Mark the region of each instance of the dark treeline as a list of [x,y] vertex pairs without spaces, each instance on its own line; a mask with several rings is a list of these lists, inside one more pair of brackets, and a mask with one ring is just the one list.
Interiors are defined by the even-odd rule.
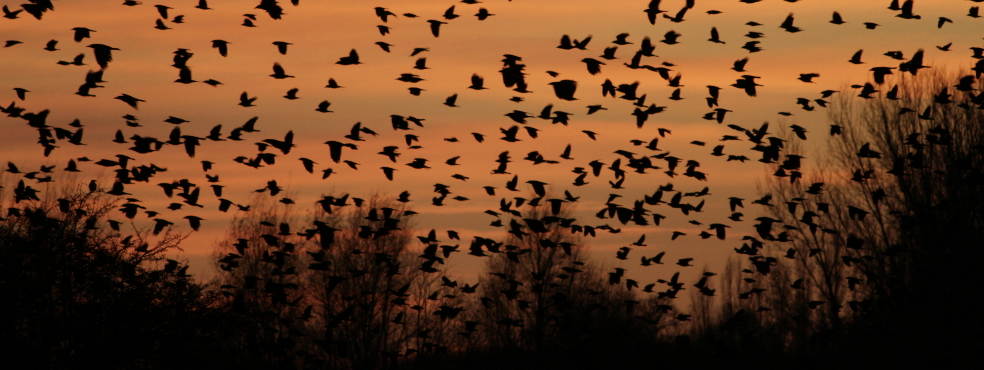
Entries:
[[[972,297],[980,286],[981,237],[984,226],[984,101],[973,78],[925,72],[888,81],[866,100],[842,94],[831,106],[831,138],[808,168],[790,133],[786,159],[775,163],[754,235],[745,237],[725,272],[705,272],[699,281],[660,280],[651,284],[631,279],[632,273],[586,258],[585,241],[591,227],[572,217],[572,202],[551,202],[548,194],[536,194],[529,203],[503,206],[501,236],[460,241],[453,231],[445,235],[414,229],[413,212],[400,200],[380,195],[359,199],[348,195],[326,196],[311,209],[279,204],[262,193],[233,221],[228,239],[216,248],[218,279],[207,284],[193,280],[186,272],[188,265],[165,257],[179,247],[183,236],[167,223],[143,227],[133,220],[137,206],[97,189],[72,188],[41,193],[22,182],[2,188],[6,208],[0,226],[0,350],[4,361],[49,369],[268,368],[289,369],[474,368],[585,368],[591,366],[666,366],[764,368],[913,365],[915,360],[959,363],[980,347],[981,301]],[[447,275],[447,266],[457,258],[485,258],[485,270],[476,282]],[[646,212],[641,207],[610,209],[623,224]]]

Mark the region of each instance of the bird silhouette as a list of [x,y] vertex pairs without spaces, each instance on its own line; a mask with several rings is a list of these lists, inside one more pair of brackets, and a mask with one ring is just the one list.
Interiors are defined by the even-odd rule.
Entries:
[[342,57],[335,64],[344,65],[354,65],[361,64],[359,60],[359,56],[355,49],[352,49],[348,56]]
[[581,61],[586,64],[589,74],[595,75],[601,73],[601,69],[600,66],[605,64],[605,63],[592,58],[585,58]]
[[558,81],[549,83],[554,88],[555,96],[559,99],[570,101],[577,100],[574,96],[577,86],[577,82],[572,80],[562,80]]
[[485,20],[490,16],[496,15],[489,12],[486,8],[480,8],[476,14],[474,15],[479,19],[477,20],[483,21]]
[[239,100],[240,100],[239,105],[245,107],[247,107],[256,106],[252,103],[258,98],[256,97],[250,98],[246,92],[245,91],[240,95]]
[[6,4],[2,8],[2,10],[4,14],[4,18],[11,19],[16,19],[18,18],[18,14],[25,10],[21,10],[11,11]]
[[144,100],[137,98],[127,94],[122,94],[114,98],[115,99],[123,101],[125,103],[135,109],[138,109],[138,103],[142,102],[146,102]]
[[121,49],[112,47],[102,44],[91,44],[87,46],[93,49],[94,56],[98,64],[102,69],[106,69],[108,67],[108,63],[113,60],[112,55],[112,51],[117,51]]
[[272,77],[276,79],[278,79],[293,78],[294,76],[289,75],[285,74],[285,72],[282,66],[278,63],[274,63],[273,67],[273,71],[274,73],[270,75]]
[[447,24],[447,22],[440,21],[436,20],[429,20],[426,22],[430,23],[430,29],[432,34],[435,38],[439,37],[440,32],[440,28],[442,24]]
[[780,28],[782,28],[786,31],[791,33],[795,33],[803,30],[793,25],[794,21],[794,17],[792,13],[790,13],[785,19],[781,25],[780,24]]
[[278,52],[282,55],[286,55],[287,53],[288,45],[292,45],[292,43],[281,41],[275,41],[271,44],[277,46]]
[[212,47],[218,49],[219,52],[221,56],[226,57],[227,57],[228,53],[228,44],[231,44],[230,43],[224,40],[216,39],[217,40],[212,40]]
[[459,94],[453,94],[447,98],[443,104],[450,107],[457,107],[459,106],[455,105],[458,95]]
[[486,89],[484,86],[484,79],[476,74],[473,74],[471,78],[471,84],[468,88],[476,90],[479,90]]
[[153,28],[160,30],[167,30],[172,29],[166,25],[163,20],[159,19],[155,21],[155,27]]
[[[914,0],[906,0],[898,10],[900,10],[900,14],[897,14],[896,17],[907,19],[921,19],[921,16],[913,14],[913,6]],[[942,27],[942,22],[940,22],[940,27]]]
[[[82,27],[73,27],[74,32],[74,36],[73,38],[75,42],[81,42],[83,39],[91,37],[91,32],[95,32],[97,31]],[[55,45],[51,45],[52,49]]]
[[725,44],[725,42],[720,40],[720,37],[718,31],[716,27],[712,27],[710,33],[710,38],[707,40],[716,43]]

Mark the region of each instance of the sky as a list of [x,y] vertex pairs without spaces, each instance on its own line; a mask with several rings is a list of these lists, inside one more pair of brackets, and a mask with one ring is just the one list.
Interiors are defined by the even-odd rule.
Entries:
[[[214,276],[213,247],[224,238],[235,211],[220,212],[204,175],[218,175],[226,198],[243,205],[271,179],[283,187],[302,214],[325,194],[360,196],[410,194],[419,232],[456,230],[465,246],[475,236],[505,239],[506,229],[489,226],[502,198],[531,197],[530,179],[547,183],[552,194],[574,193],[577,223],[620,227],[620,234],[601,233],[585,241],[597,262],[616,267],[638,264],[638,258],[666,251],[665,262],[694,257],[695,267],[648,269],[644,279],[667,278],[678,270],[695,278],[702,268],[719,272],[763,209],[749,203],[761,196],[757,188],[771,175],[743,134],[727,125],[755,128],[769,121],[772,133],[794,124],[808,129],[801,156],[819,157],[829,125],[826,109],[802,110],[796,98],[818,99],[824,89],[857,95],[850,85],[871,81],[870,67],[899,65],[884,53],[901,50],[906,58],[922,48],[927,66],[953,70],[973,66],[972,47],[984,47],[984,20],[967,16],[974,2],[959,0],[915,0],[913,10],[921,19],[903,19],[883,1],[764,0],[751,4],[730,0],[698,0],[679,23],[661,16],[651,25],[644,12],[649,1],[533,0],[490,0],[475,4],[428,0],[358,2],[300,0],[296,6],[281,0],[282,19],[273,19],[252,0],[209,0],[210,10],[197,9],[198,0],[159,0],[126,7],[121,0],[54,1],[39,21],[26,12],[0,20],[0,40],[21,42],[0,49],[0,104],[37,112],[50,109],[47,125],[64,128],[77,118],[84,127],[83,146],[60,141],[48,157],[36,141],[38,132],[22,119],[0,115],[0,164],[9,161],[25,172],[55,164],[54,179],[68,182],[62,170],[69,160],[87,156],[94,162],[79,162],[79,181],[98,180],[105,189],[112,186],[113,171],[92,163],[121,153],[135,158],[131,165],[155,164],[166,169],[149,182],[126,186],[126,191],[190,236],[175,257],[191,261],[191,272],[204,279]],[[638,226],[594,217],[613,193],[622,196],[615,202],[626,206],[668,183],[684,193],[709,189],[703,212],[686,216],[663,205],[648,208],[667,217],[661,225]],[[613,171],[587,176],[588,185],[574,187],[575,169],[596,160],[609,165],[621,156],[616,149],[649,156],[663,153],[700,163],[706,182],[683,176],[683,163],[672,178],[663,173],[666,162],[653,159],[662,169],[627,175],[621,189],[612,189]],[[193,159],[179,146],[168,145],[154,153],[138,154],[112,141],[116,132],[165,140],[176,125],[187,135],[204,137],[218,124],[224,137],[254,116],[260,132],[243,134],[244,141],[203,141]],[[601,96],[601,85],[608,79],[617,85],[639,82],[638,94],[664,111],[651,115],[642,127],[636,126],[633,101]],[[165,209],[171,202],[155,183],[186,179],[202,186],[204,208]],[[277,152],[276,164],[255,169],[233,161],[237,156],[255,157],[260,140],[282,138],[292,131],[296,147],[285,155]],[[98,70],[90,43],[117,47],[93,98],[75,95],[88,72]],[[645,36],[653,40],[656,56],[642,58],[642,64],[670,68],[670,77],[679,76],[680,101],[668,99],[676,88],[654,71],[626,67]],[[331,160],[325,141],[353,142],[343,137],[357,122],[379,134],[364,135],[356,150],[345,150],[342,158],[359,163],[357,170]],[[519,93],[503,85],[500,71],[505,53],[523,58],[529,93]],[[504,115],[518,109],[535,116],[547,105],[572,114],[568,126],[532,117],[525,126]],[[176,83],[179,70],[171,65],[178,48],[194,54],[186,63],[195,81],[215,80],[222,84]],[[708,85],[720,87],[719,107],[728,110],[723,124],[706,119]],[[454,259],[449,273],[470,276],[480,271],[483,259],[467,256]],[[399,132],[390,125],[390,115],[424,117],[423,126]],[[577,81],[576,100],[560,100],[549,83],[564,80]],[[731,225],[726,241],[696,236],[714,222]],[[745,222],[729,221],[728,197],[745,198]],[[731,86],[745,74],[759,77],[757,97]],[[615,251],[646,234],[648,247],[634,247],[628,261],[615,260]],[[430,204],[435,183],[449,185],[452,193],[442,207]],[[630,34],[612,61],[599,58],[621,32]],[[557,48],[563,35],[580,40],[592,37],[585,50]],[[510,154],[509,175],[490,173],[504,150]],[[503,142],[500,130],[520,125],[519,142]],[[666,0],[659,5],[672,18],[687,2]],[[394,164],[378,153],[384,146],[397,146],[401,155]],[[558,163],[535,164],[521,159],[533,150]],[[361,65],[340,65],[335,62],[357,49]],[[631,140],[649,141],[660,136],[658,152],[631,144]],[[791,34],[778,26],[791,14],[801,31]],[[604,62],[598,75],[588,74],[584,57]],[[136,109],[115,98],[123,93],[145,100]],[[205,219],[199,231],[193,231],[183,217],[191,214]],[[11,188],[24,174],[2,173],[0,183]],[[79,43],[72,40],[76,26],[96,30]],[[486,90],[469,90],[473,73],[484,78]],[[228,56],[221,56],[211,40],[228,40]],[[514,174],[519,177],[520,193],[503,189]],[[674,45],[659,42],[669,30],[681,35]],[[427,20],[444,20],[438,37],[433,36]],[[252,108],[238,105],[241,93],[257,98]],[[418,135],[420,149],[407,148],[405,134]],[[56,64],[84,53],[83,66]],[[276,62],[293,78],[271,78]],[[427,159],[428,170],[405,166],[416,158]],[[396,80],[405,72],[424,79],[416,84]],[[373,9],[378,6],[396,14],[384,22]],[[315,174],[306,172],[299,158],[315,160]],[[745,73],[732,70],[733,62],[748,57]],[[123,115],[137,116],[141,127],[127,127]],[[726,157],[711,156],[712,147],[724,144]],[[755,40],[763,50],[753,53],[741,47]],[[383,165],[397,169],[391,182],[383,175]],[[483,21],[474,16],[481,7],[494,14]],[[274,41],[290,42],[286,54],[279,53]],[[414,70],[415,61],[423,56],[429,69]],[[727,155],[747,155],[748,162],[727,161]],[[860,49],[864,65],[847,62]],[[329,113],[315,111],[321,101],[330,101]],[[724,44],[707,41],[714,27]],[[829,23],[836,10],[846,23],[839,25]],[[797,78],[804,73],[820,74],[809,83]],[[246,14],[255,15],[254,27],[243,26]],[[601,105],[606,108],[588,116],[588,105]],[[188,121],[179,125],[163,122],[171,116]],[[288,90],[296,88],[298,100],[284,99]],[[558,158],[568,144],[573,160]],[[722,135],[735,135],[744,140],[721,142]],[[55,52],[44,49],[49,40],[58,40]],[[201,161],[215,162],[210,172],[203,171]],[[336,173],[324,180],[320,172],[329,167]],[[539,129],[535,140],[521,126]],[[487,195],[483,186],[496,186],[496,196]],[[457,19],[442,17],[452,5]],[[424,89],[419,96],[410,95],[409,86]],[[24,100],[18,97],[14,88],[28,89]],[[442,104],[456,93],[455,108]],[[167,20],[154,5],[168,6]],[[342,88],[324,88],[334,78]],[[475,132],[486,135],[481,144],[472,137]],[[671,241],[674,230],[688,234]],[[4,3],[15,12],[21,2]],[[953,20],[938,28],[940,16]],[[456,156],[459,167],[443,163]],[[375,43],[391,43],[389,53]],[[159,19],[169,30],[154,29]],[[764,36],[754,40],[747,33],[760,32]],[[142,215],[137,220],[149,224],[152,219]],[[411,57],[414,48],[428,49]],[[879,24],[870,31],[864,22]],[[593,140],[583,130],[598,133]]]

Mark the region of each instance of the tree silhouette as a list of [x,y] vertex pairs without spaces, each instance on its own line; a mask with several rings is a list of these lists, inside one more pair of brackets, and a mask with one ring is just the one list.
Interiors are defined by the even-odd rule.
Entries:
[[412,216],[403,204],[381,196],[373,196],[366,200],[327,196],[304,218],[290,205],[280,205],[261,195],[250,204],[251,212],[234,220],[228,241],[223,244],[218,255],[224,283],[223,290],[239,313],[254,321],[252,335],[244,343],[256,343],[269,362],[287,366],[372,369],[395,364],[399,359],[417,352],[447,346],[442,340],[440,320],[433,314],[438,299],[427,299],[435,280],[416,267],[419,261],[410,252],[413,231],[408,222]]
[[[966,289],[983,281],[973,270],[973,262],[981,258],[981,249],[975,247],[984,223],[984,117],[979,83],[972,77],[935,70],[900,75],[887,83],[882,92],[865,100],[843,93],[830,104],[831,127],[841,132],[829,139],[814,168],[801,169],[799,165],[785,160],[772,165],[778,175],[802,171],[802,178],[772,176],[765,191],[774,197],[766,213],[783,227],[777,235],[763,235],[757,247],[740,249],[752,263],[743,272],[731,268],[728,294],[737,294],[740,299],[727,301],[721,326],[735,328],[740,320],[748,332],[767,333],[782,340],[769,345],[772,349],[789,348],[819,357],[824,351],[859,357],[898,353],[900,348],[932,347],[940,356],[967,355],[975,342],[968,328],[980,328],[979,304],[969,302]],[[945,307],[947,314],[926,321],[926,308]],[[796,139],[786,133],[787,152],[802,154]],[[866,341],[860,338],[891,338],[887,341]]]
[[[20,364],[34,368],[169,368],[183,366],[217,366],[221,363],[237,364],[234,351],[219,340],[227,323],[213,289],[195,282],[186,272],[188,266],[164,256],[177,247],[183,236],[169,227],[155,238],[149,227],[121,227],[109,225],[110,217],[124,201],[99,191],[87,191],[77,188],[49,189],[38,196],[26,198],[16,194],[0,224],[0,295],[4,302],[0,310],[0,345],[6,365]],[[132,234],[122,235],[118,229],[133,228]],[[29,187],[20,182],[16,190]]]
[[570,218],[572,205],[565,202],[555,214],[549,207],[528,205],[519,216],[510,220],[510,235],[501,243],[490,240],[478,240],[471,247],[490,251],[485,273],[479,279],[480,300],[474,304],[475,318],[481,324],[484,343],[488,350],[527,351],[544,356],[550,353],[560,353],[592,360],[610,357],[610,351],[621,351],[651,343],[668,324],[667,299],[639,299],[627,286],[627,278],[616,281],[603,275],[601,268],[587,258],[582,239],[571,232],[571,225],[577,220]]

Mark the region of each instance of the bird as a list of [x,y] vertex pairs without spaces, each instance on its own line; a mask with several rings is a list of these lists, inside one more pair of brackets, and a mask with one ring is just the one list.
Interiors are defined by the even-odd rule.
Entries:
[[18,14],[22,12],[24,10],[20,10],[12,11],[10,10],[7,5],[2,6],[2,10],[4,14],[4,18],[11,19],[16,19],[18,18]]
[[676,40],[682,35],[672,30],[671,30],[664,34],[664,39],[659,42],[661,42],[669,45],[673,45],[678,43],[680,43]]
[[677,23],[682,22],[684,21],[684,17],[686,13],[691,7],[689,6],[684,6],[681,10],[677,12],[675,16],[671,17],[666,14],[663,14],[663,17],[670,20],[672,22]]
[[458,95],[459,94],[454,94],[446,98],[445,102],[443,104],[450,107],[457,107],[459,106],[455,105]]
[[162,18],[166,19],[170,18],[168,16],[168,10],[173,8],[163,5],[155,5],[155,7]]
[[794,33],[802,31],[803,30],[793,25],[794,19],[793,13],[790,13],[779,27],[782,28],[787,32]]
[[230,43],[224,40],[216,39],[217,40],[212,40],[212,47],[218,49],[219,52],[221,56],[226,57],[227,57],[228,53],[228,44],[231,44]]
[[351,49],[351,50],[348,56],[342,57],[335,64],[344,65],[355,65],[360,64],[359,56],[355,49]]
[[478,75],[477,74],[473,74],[471,78],[471,86],[467,87],[470,89],[477,90],[481,90],[486,89],[484,86],[484,79]]
[[945,17],[939,17],[938,23],[937,24],[938,28],[942,28],[945,23],[952,23],[954,22],[950,19]]
[[141,102],[145,102],[144,100],[137,98],[127,94],[122,94],[114,98],[115,99],[123,101],[125,103],[135,109],[138,109],[138,103]]
[[555,94],[558,99],[570,101],[577,100],[574,96],[577,86],[577,82],[572,80],[562,80],[549,83],[553,87]]
[[388,10],[388,9],[381,7],[375,7],[374,10],[377,17],[379,17],[385,24],[388,20],[388,16],[389,18],[391,16],[396,17],[396,15]]
[[16,95],[19,99],[23,101],[26,97],[26,93],[31,91],[21,88],[14,88],[13,90],[15,91]]
[[157,19],[155,22],[155,27],[153,28],[160,30],[170,30],[171,28],[166,25],[161,19]]
[[394,172],[396,169],[389,167],[384,167],[386,166],[380,168],[383,170],[385,176],[388,180],[393,181],[393,176]]
[[710,32],[711,34],[710,38],[707,40],[716,43],[725,44],[725,42],[720,40],[719,34],[716,28],[717,27],[712,27]]
[[480,8],[478,12],[474,15],[478,18],[479,21],[483,21],[487,19],[489,16],[493,16],[496,14],[489,13],[489,11],[485,8]]
[[451,7],[450,7],[444,12],[443,17],[448,20],[452,20],[459,17],[460,16],[454,13],[455,7],[453,4]]
[[599,111],[600,110],[606,110],[608,109],[600,105],[591,105],[586,107],[588,108],[588,115],[593,114]]
[[277,46],[278,52],[282,55],[286,55],[287,53],[288,45],[292,45],[292,43],[281,41],[276,41],[272,42],[272,44]]
[[116,51],[120,50],[120,49],[102,44],[91,44],[86,47],[92,48],[95,57],[98,65],[103,69],[105,69],[108,67],[108,63],[113,60],[112,55],[112,51]]
[[200,217],[192,215],[190,215],[183,217],[188,220],[189,220],[189,224],[194,231],[199,231],[200,227],[201,227],[201,223],[204,219]]
[[591,75],[595,75],[601,73],[600,66],[605,64],[605,63],[592,58],[585,58],[581,61],[586,64],[588,71]]
[[196,82],[198,81],[193,80],[190,68],[184,67],[186,68],[181,68],[179,71],[179,77],[175,82],[187,84],[190,83]]
[[906,0],[899,9],[900,13],[895,16],[897,17],[907,19],[921,19],[921,16],[913,14],[913,0]]
[[821,76],[817,73],[807,73],[803,74],[801,73],[798,79],[801,81],[809,83],[813,83],[812,79]]
[[293,88],[289,90],[288,91],[284,97],[285,98],[289,100],[293,100],[298,99],[297,95],[296,95],[299,90],[300,89],[294,88]]
[[96,31],[88,28],[82,27],[76,27],[72,29],[76,32],[74,32],[74,36],[73,38],[75,42],[81,42],[83,39],[91,37],[91,32],[96,32]]
[[853,54],[849,62],[853,64],[864,64],[861,60],[862,52],[863,54],[863,49],[859,50]]
[[440,31],[440,26],[443,24],[447,24],[447,22],[440,21],[436,20],[429,20],[426,22],[430,23],[430,29],[432,34],[435,38],[439,37]]
[[294,76],[289,75],[285,74],[285,72],[282,66],[278,63],[274,63],[273,67],[273,71],[274,73],[270,75],[272,77],[276,79],[278,79],[293,78]]
[[239,100],[239,105],[245,107],[249,107],[256,106],[252,103],[257,99],[257,97],[253,97],[251,99],[245,91],[240,95]]

